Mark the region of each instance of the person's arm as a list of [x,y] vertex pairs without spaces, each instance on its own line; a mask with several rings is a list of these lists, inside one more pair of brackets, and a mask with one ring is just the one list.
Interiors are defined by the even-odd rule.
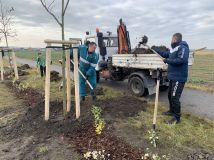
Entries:
[[168,51],[162,51],[161,49],[154,47],[151,48],[158,53],[161,57],[165,58],[169,58],[169,56],[170,52]]
[[92,75],[97,65],[98,61],[99,58],[97,54],[96,55],[96,56],[94,60],[92,61],[94,62],[91,62],[90,66],[87,72],[86,71],[86,75],[87,77]]
[[188,54],[189,56],[188,52],[189,52],[187,48],[185,47],[180,47],[178,51],[178,54],[176,58],[170,59],[168,58],[164,61],[166,61],[166,63],[173,65],[180,65],[184,63],[188,63]]

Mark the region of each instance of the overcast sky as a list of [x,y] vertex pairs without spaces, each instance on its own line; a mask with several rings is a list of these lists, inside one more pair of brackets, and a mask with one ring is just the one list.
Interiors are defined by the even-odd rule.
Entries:
[[[214,0],[176,0],[178,1],[170,0],[89,0],[70,0],[70,3],[66,13],[65,29],[66,33],[66,38],[73,37],[84,37],[85,31],[95,32],[96,27],[99,27],[102,32],[111,31],[116,34],[116,29],[118,24],[118,20],[122,17],[130,33],[130,35],[132,46],[136,45],[136,39],[144,35],[148,35],[150,44],[160,45],[161,44],[169,46],[170,44],[171,35],[176,32],[181,32],[183,35],[183,39],[187,41],[191,48],[198,48],[203,47],[214,48]],[[59,39],[61,38],[59,25],[54,20],[44,9],[40,3],[40,0],[2,0],[2,2],[14,7],[15,11],[14,13],[16,22],[17,38],[8,42],[13,46],[34,47],[44,47],[43,39]],[[60,15],[60,4],[61,0],[57,0],[53,9],[58,16]],[[53,0],[45,0],[49,2]],[[2,41],[0,45],[4,45]]]

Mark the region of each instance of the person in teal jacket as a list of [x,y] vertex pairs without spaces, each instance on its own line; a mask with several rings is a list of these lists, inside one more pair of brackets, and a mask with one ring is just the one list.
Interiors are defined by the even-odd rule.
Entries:
[[[79,46],[78,50],[79,62],[79,68],[81,72],[85,75],[87,79],[93,87],[94,88],[96,88],[96,69],[95,69],[97,65],[99,57],[97,53],[95,53],[96,48],[97,46],[95,42],[91,42],[86,46],[87,45],[83,45]],[[81,101],[83,101],[85,100],[86,92],[86,81],[80,73],[79,75],[79,86]],[[93,100],[96,100],[96,96],[93,90],[90,90],[91,95]],[[72,54],[73,52],[71,50],[71,57],[72,59]]]
[[36,61],[37,65],[37,69],[39,66],[41,77],[43,77],[46,73],[46,66],[45,59],[42,55],[41,52],[38,52],[38,56]]

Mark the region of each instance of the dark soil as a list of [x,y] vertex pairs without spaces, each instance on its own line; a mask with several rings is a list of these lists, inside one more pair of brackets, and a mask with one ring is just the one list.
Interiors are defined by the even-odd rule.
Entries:
[[50,80],[51,82],[56,81],[60,81],[61,79],[60,75],[59,77],[59,72],[55,71],[51,71],[50,74]]
[[[152,50],[144,48],[136,48],[133,53],[134,54],[155,54]],[[152,46],[152,49],[154,47],[159,49],[163,51],[169,51],[169,49],[165,46]]]
[[[10,140],[24,139],[22,137],[34,137],[33,140],[29,140],[27,147],[17,159],[51,159],[50,156],[41,155],[34,149],[42,144],[48,144],[58,138],[64,142],[60,145],[63,148],[65,144],[69,144],[73,145],[70,149],[82,155],[88,151],[99,150],[105,150],[106,154],[110,154],[110,159],[120,160],[118,159],[133,160],[141,159],[142,153],[143,153],[142,149],[136,149],[120,138],[113,134],[113,128],[107,119],[106,124],[101,136],[96,134],[92,115],[90,111],[93,104],[91,101],[87,101],[81,105],[81,116],[77,121],[75,117],[74,102],[72,102],[72,109],[65,120],[63,116],[62,102],[56,101],[50,103],[50,119],[48,122],[44,121],[44,97],[39,91],[32,89],[18,90],[10,81],[6,85],[13,91],[18,98],[23,99],[25,103],[28,107],[25,113],[18,118],[17,121],[9,126],[2,128],[0,133],[0,137],[4,137],[5,143]],[[128,116],[136,115],[139,111],[144,110],[143,102],[131,97],[122,97],[106,100],[98,101],[94,104],[103,108],[103,115],[108,114],[112,119],[116,118],[124,118]],[[7,148],[3,152],[9,152]]]
[[31,69],[31,68],[28,64],[24,64],[24,65],[18,67],[18,69],[22,70]]

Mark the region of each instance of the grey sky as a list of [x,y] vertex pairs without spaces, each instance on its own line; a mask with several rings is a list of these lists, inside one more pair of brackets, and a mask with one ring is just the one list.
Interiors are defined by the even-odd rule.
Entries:
[[[83,0],[71,0],[66,15],[66,37],[83,37],[85,32],[88,31],[95,32],[96,27],[99,27],[102,32],[111,31],[116,34],[116,28],[118,24],[118,20],[122,17],[126,24],[130,34],[132,45],[134,46],[136,42],[136,37],[139,37],[145,34],[149,37],[149,43],[158,45],[163,44],[169,46],[171,35],[176,32],[181,32],[185,40],[190,44],[190,48],[198,48],[203,47],[214,48],[214,4],[213,0],[181,0],[177,1],[169,0],[109,0],[108,1],[102,0],[93,0],[89,1]],[[15,8],[15,12],[16,28],[18,36],[16,40],[11,40],[10,44],[14,46],[37,47],[43,47],[44,45],[43,40],[49,38],[56,39],[60,39],[60,28],[50,15],[47,13],[41,5],[39,0],[2,0]],[[56,0],[57,2],[54,8],[55,13],[59,15],[60,13],[60,0]]]

